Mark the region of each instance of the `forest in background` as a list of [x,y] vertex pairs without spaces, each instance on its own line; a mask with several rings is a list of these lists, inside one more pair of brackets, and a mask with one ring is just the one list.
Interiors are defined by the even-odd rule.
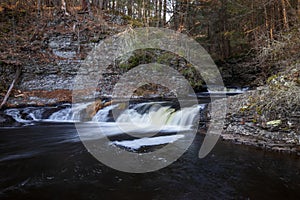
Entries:
[[[188,35],[200,43],[210,54],[217,64],[228,63],[230,68],[230,63],[242,62],[254,68],[263,75],[263,80],[257,82],[265,83],[268,77],[275,74],[285,68],[291,61],[300,57],[298,49],[300,45],[299,32],[300,6],[300,0],[182,0],[72,0],[2,0],[0,5],[1,27],[0,34],[1,48],[0,61],[6,65],[23,65],[29,58],[35,63],[51,61],[51,56],[45,54],[44,33],[54,30],[67,33],[72,31],[77,36],[79,44],[84,34],[88,34],[90,42],[98,42],[105,37],[122,31],[127,28],[144,27],[166,27]],[[77,55],[83,59],[86,54],[79,45]],[[98,36],[99,30],[102,35]]]
[[[27,15],[33,17],[33,12],[37,17],[31,18],[32,22],[42,18],[48,18],[62,17],[57,13],[63,10],[65,15],[76,15],[86,13],[92,18],[107,12],[122,16],[127,21],[134,27],[139,26],[144,26],[167,27],[181,32],[193,37],[197,41],[201,43],[215,59],[222,60],[241,55],[246,54],[253,50],[263,53],[270,50],[272,43],[280,40],[283,34],[293,30],[298,23],[300,15],[300,0],[252,0],[248,1],[242,0],[143,0],[57,0],[2,0],[0,10],[1,14],[5,14],[4,9],[10,9],[15,10],[23,18]],[[22,23],[21,17],[9,28],[12,30],[14,26],[18,26],[18,23]],[[5,30],[3,26],[1,32],[6,32],[11,30]]]

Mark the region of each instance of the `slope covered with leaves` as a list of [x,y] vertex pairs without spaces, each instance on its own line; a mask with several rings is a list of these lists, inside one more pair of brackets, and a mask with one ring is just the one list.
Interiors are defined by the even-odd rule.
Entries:
[[[223,138],[233,140],[237,142],[258,146],[269,149],[300,153],[300,62],[299,51],[296,50],[300,48],[300,39],[299,28],[295,29],[284,34],[280,40],[274,42],[269,46],[264,55],[264,65],[275,74],[271,76],[267,79],[267,84],[245,94],[228,98],[228,107],[227,122],[224,131]],[[278,70],[280,72],[274,73]]]

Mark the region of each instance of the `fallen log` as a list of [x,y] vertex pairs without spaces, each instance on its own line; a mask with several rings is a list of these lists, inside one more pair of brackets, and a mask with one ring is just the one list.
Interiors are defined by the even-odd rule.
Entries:
[[6,103],[10,95],[12,90],[14,87],[14,86],[18,79],[21,73],[21,67],[19,66],[17,66],[15,77],[10,86],[0,106],[0,111],[2,108]]

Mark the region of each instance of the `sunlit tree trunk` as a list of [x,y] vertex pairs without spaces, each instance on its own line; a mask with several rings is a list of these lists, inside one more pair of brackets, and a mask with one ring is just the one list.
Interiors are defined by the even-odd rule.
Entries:
[[163,26],[166,22],[167,8],[167,0],[164,0],[163,9]]
[[287,29],[289,28],[288,19],[287,17],[286,4],[285,0],[281,0],[282,10],[283,18],[284,28]]
[[[271,26],[269,20],[268,11],[266,5],[264,5],[264,9],[265,21],[265,28],[266,28],[268,35],[268,39],[267,37],[268,41],[270,38],[271,40],[273,36]],[[268,43],[269,45],[269,42]]]
[[64,14],[68,16],[69,15],[70,15],[67,11],[67,5],[65,0],[61,0],[61,8],[64,12]]
[[270,9],[270,39],[272,40],[274,39],[275,23],[275,5],[273,5]]

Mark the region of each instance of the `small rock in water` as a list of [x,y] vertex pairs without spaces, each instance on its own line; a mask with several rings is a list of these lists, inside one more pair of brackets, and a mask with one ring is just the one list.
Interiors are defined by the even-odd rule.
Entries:
[[2,113],[0,113],[0,127],[9,126],[11,126],[15,124],[16,122],[13,118],[13,117],[6,115]]

